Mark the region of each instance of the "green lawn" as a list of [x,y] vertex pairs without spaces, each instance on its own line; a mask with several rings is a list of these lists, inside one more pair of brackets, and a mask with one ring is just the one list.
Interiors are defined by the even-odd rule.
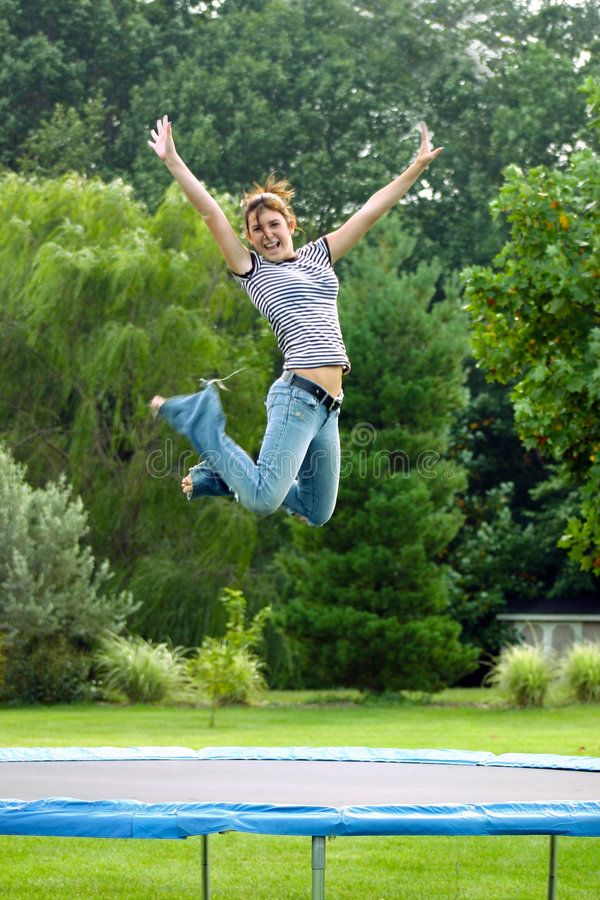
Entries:
[[[511,710],[495,707],[496,697],[487,690],[448,691],[430,703],[370,705],[345,702],[355,694],[271,694],[268,705],[251,709],[231,708],[218,711],[216,728],[209,728],[207,710],[86,705],[45,708],[0,708],[0,743],[4,746],[102,746],[175,745],[196,748],[213,745],[316,746],[332,745],[419,748],[447,748],[501,752],[546,752],[600,757],[599,707],[565,706],[543,710]],[[327,897],[354,900],[462,898],[544,898],[549,838],[539,836],[496,838],[341,838],[328,842],[326,878]],[[147,898],[160,897],[197,898],[200,894],[200,839],[179,842],[5,837],[0,838],[0,896],[13,898]],[[280,838],[232,833],[211,837],[212,900],[272,900],[310,897],[310,839]],[[600,898],[600,839],[559,839],[559,898]]]

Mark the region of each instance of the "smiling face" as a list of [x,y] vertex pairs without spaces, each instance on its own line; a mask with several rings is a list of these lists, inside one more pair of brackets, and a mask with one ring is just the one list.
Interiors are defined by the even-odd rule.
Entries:
[[292,237],[294,230],[294,225],[286,220],[282,213],[262,204],[248,214],[247,227],[247,237],[256,251],[271,262],[281,262],[294,256]]

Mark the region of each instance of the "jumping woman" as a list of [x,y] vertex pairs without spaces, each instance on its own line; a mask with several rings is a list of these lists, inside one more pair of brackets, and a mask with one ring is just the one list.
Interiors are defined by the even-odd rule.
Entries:
[[340,463],[338,417],[343,398],[342,376],[351,370],[339,324],[337,308],[338,281],[332,266],[404,195],[443,148],[433,149],[425,123],[421,124],[421,142],[415,161],[397,178],[378,191],[339,228],[295,251],[292,243],[297,222],[290,204],[292,192],[286,182],[275,182],[273,177],[244,198],[246,237],[251,249],[242,243],[220,207],[177,154],[167,115],[157,122],[148,144],[164,163],[207,224],[234,278],[272,327],[283,356],[283,373],[270,388],[267,399],[267,427],[256,464],[225,432],[225,418],[216,387],[212,382],[196,394],[167,398],[156,396],[150,401],[151,410],[188,439],[203,460],[183,478],[182,489],[189,499],[204,496],[235,496],[247,509],[264,516],[281,507],[310,525],[321,526],[331,518],[337,498]]

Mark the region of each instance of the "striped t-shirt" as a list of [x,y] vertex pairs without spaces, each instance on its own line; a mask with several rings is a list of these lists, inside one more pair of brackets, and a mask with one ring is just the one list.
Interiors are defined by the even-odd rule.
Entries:
[[252,269],[245,275],[233,274],[236,281],[246,292],[258,310],[270,323],[284,358],[284,370],[295,368],[313,368],[330,365],[340,365],[349,372],[350,365],[342,337],[337,310],[338,280],[333,268],[326,238],[322,237],[316,241],[308,243],[297,251],[294,259],[278,263],[271,262],[252,250]]

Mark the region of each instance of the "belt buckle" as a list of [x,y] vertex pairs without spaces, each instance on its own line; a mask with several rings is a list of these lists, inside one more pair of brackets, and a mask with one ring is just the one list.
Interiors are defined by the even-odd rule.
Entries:
[[327,401],[325,401],[325,406],[329,413],[335,411],[341,407],[341,401],[336,398],[329,395]]

